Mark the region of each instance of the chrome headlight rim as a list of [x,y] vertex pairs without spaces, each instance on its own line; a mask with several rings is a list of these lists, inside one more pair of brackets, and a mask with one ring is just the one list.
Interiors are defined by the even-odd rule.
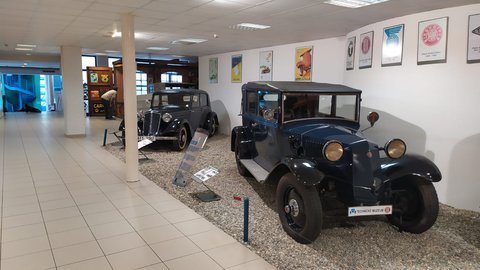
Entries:
[[171,121],[173,117],[172,116],[172,115],[168,113],[164,113],[163,115],[162,113],[162,121],[166,122],[167,123]]
[[[406,143],[402,140],[398,138],[394,138],[386,143],[384,149],[385,153],[389,158],[394,159],[398,159],[404,156],[406,152],[407,148]],[[395,151],[400,151],[401,154],[395,153]],[[401,143],[396,145],[395,143]]]
[[[339,160],[343,157],[344,153],[344,148],[341,142],[336,140],[331,140],[326,143],[325,144],[322,150],[323,155],[325,159],[331,162],[335,162]],[[341,153],[339,154],[335,154],[331,151],[338,151]],[[337,146],[337,148],[331,149],[331,147],[334,147]]]

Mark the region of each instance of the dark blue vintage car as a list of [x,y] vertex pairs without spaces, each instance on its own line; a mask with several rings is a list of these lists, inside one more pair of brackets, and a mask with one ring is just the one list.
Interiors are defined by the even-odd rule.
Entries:
[[140,139],[147,138],[153,141],[162,140],[168,140],[172,141],[172,146],[174,150],[180,151],[184,149],[197,128],[202,128],[208,131],[211,137],[218,131],[218,119],[216,113],[211,110],[209,97],[206,91],[194,89],[176,89],[172,90],[163,90],[152,94],[151,106],[149,110],[145,112],[139,133]]
[[[242,126],[238,126],[233,129],[231,139],[231,149],[235,154],[239,174],[246,176],[254,176],[259,182],[272,181],[278,183],[276,193],[276,202],[280,220],[284,229],[292,238],[301,243],[309,243],[315,240],[321,231],[323,214],[339,212],[346,216],[386,215],[389,221],[400,229],[413,233],[421,233],[429,229],[435,223],[438,213],[438,201],[436,192],[432,182],[441,181],[441,173],[434,163],[422,156],[406,153],[406,145],[401,139],[392,139],[382,146],[368,140],[359,129],[361,91],[346,86],[320,83],[292,82],[250,82],[242,86]],[[367,115],[372,127],[379,117],[375,111]]]

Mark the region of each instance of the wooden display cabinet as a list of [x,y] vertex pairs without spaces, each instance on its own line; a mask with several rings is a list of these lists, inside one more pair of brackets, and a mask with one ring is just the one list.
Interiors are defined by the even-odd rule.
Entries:
[[89,116],[105,116],[105,109],[101,97],[105,93],[113,88],[113,82],[112,69],[109,67],[87,67],[87,82],[88,92]]

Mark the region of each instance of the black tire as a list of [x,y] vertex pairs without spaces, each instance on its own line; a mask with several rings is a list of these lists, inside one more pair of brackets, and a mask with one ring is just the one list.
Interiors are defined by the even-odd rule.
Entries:
[[211,137],[215,135],[217,133],[218,129],[218,120],[216,116],[212,116],[209,121],[209,136]]
[[393,214],[387,216],[388,220],[402,231],[418,234],[426,231],[432,227],[436,221],[438,215],[439,207],[438,199],[436,191],[432,183],[424,179],[417,177],[410,177],[412,178],[398,180],[392,184],[392,199],[390,203],[393,205]]
[[182,126],[182,127],[177,133],[177,140],[174,140],[172,143],[172,148],[176,151],[182,151],[186,148],[188,140],[188,134],[186,126]]
[[289,236],[299,243],[306,244],[312,243],[319,236],[322,226],[322,207],[319,195],[315,187],[308,187],[304,185],[291,173],[287,173],[281,177],[276,190],[276,201],[279,217],[283,228]]
[[235,157],[237,168],[238,171],[241,176],[248,177],[252,176],[250,172],[246,169],[244,165],[242,165],[240,161],[240,157],[239,152],[237,146],[235,152]]

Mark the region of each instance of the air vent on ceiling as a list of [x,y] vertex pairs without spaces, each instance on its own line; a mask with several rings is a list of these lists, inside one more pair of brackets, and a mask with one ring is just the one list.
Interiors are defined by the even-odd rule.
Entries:
[[262,30],[264,30],[272,27],[271,26],[249,23],[241,23],[239,24],[233,25],[229,27],[229,28],[233,29],[251,31]]
[[181,39],[179,40],[172,41],[172,44],[191,45],[196,44],[208,41],[205,39]]

